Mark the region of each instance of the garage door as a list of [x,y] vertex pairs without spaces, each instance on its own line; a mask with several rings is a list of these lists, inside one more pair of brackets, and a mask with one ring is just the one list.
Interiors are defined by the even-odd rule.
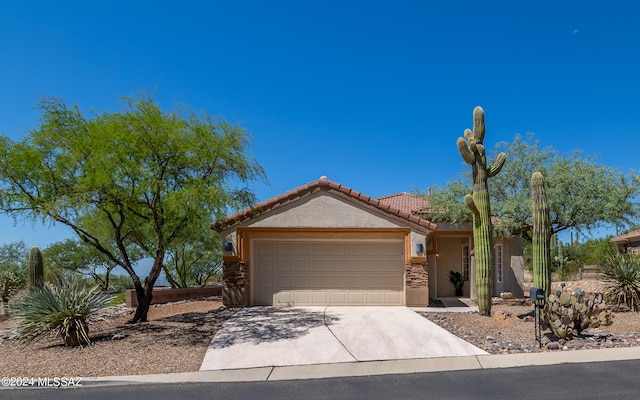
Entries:
[[253,252],[252,262],[253,282],[253,303],[257,305],[404,305],[404,261],[402,240],[381,242],[345,241],[260,241],[252,242]]

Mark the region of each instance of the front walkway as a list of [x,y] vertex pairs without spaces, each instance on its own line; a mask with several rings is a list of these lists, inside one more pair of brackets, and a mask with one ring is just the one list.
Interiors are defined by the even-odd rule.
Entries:
[[458,297],[444,297],[437,299],[442,303],[443,307],[411,307],[411,309],[416,311],[423,312],[461,312],[459,313],[478,312],[479,310],[477,304],[473,303],[470,298]]

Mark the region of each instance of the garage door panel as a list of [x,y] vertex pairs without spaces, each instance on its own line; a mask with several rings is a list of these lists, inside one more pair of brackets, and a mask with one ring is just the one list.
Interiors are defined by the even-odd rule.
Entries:
[[382,292],[380,291],[376,291],[370,290],[365,292],[366,300],[367,304],[384,304],[384,296]]
[[293,279],[293,286],[297,289],[303,290],[304,289],[311,288],[311,277],[307,275],[294,275],[292,279]]
[[330,270],[332,260],[328,259],[312,259],[311,261],[312,269],[313,273],[319,273],[323,274],[328,273],[326,272]]
[[290,274],[293,272],[292,269],[292,260],[288,258],[284,259],[285,258],[279,258],[277,259],[276,259],[272,268],[277,274]]
[[274,243],[264,242],[257,242],[255,247],[257,256],[265,255],[269,255],[273,254]]
[[287,275],[276,275],[274,280],[274,284],[276,288],[289,289],[294,289],[294,287],[292,284],[292,277]]
[[291,248],[291,243],[285,243],[279,242],[275,244],[274,249],[274,254],[279,255],[289,255],[292,253]]
[[291,246],[291,254],[298,255],[306,255],[310,253],[310,244],[305,242],[293,242]]
[[311,278],[310,287],[314,289],[326,289],[330,288],[330,282],[331,280],[329,276],[325,275],[312,275]]
[[253,303],[258,304],[292,305],[404,305],[404,271],[403,242],[356,242],[272,241],[256,241],[254,245],[253,276]]
[[294,273],[303,273],[312,271],[312,267],[311,260],[307,259],[296,258],[292,260],[292,269]]
[[305,290],[297,290],[293,292],[294,304],[307,304],[311,303],[312,299],[311,295],[311,291]]
[[394,291],[385,291],[384,294],[384,300],[385,304],[400,304],[402,301],[402,297],[401,293]]
[[348,293],[349,298],[348,299],[349,305],[366,305],[365,292],[363,291],[354,290],[350,290]]
[[345,291],[331,291],[329,292],[330,298],[330,305],[346,305],[348,304],[347,297],[347,292]]
[[273,295],[274,299],[274,305],[285,305],[283,306],[293,305],[292,298],[292,292],[290,291],[279,291]]
[[312,291],[311,294],[312,300],[312,304],[329,304],[329,300],[328,291]]

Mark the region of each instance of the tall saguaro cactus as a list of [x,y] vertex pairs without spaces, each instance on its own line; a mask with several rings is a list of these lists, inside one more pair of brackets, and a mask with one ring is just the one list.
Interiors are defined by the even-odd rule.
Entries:
[[42,285],[44,281],[43,268],[43,261],[41,252],[38,247],[34,246],[30,250],[28,257],[28,284],[32,286],[38,286]]
[[488,179],[498,174],[506,161],[505,153],[500,153],[491,165],[487,166],[486,152],[483,144],[485,133],[484,110],[480,107],[476,107],[473,112],[474,130],[466,129],[463,137],[458,138],[457,145],[462,158],[472,166],[473,180],[473,194],[465,196],[465,204],[471,211],[473,215],[473,230],[475,254],[475,268],[477,299],[480,315],[491,315],[491,299],[493,292],[493,239],[490,202],[488,188]]
[[532,195],[532,246],[534,286],[544,290],[546,296],[550,296],[551,282],[551,254],[550,250],[551,232],[551,227],[549,206],[544,184],[544,178],[542,174],[536,171],[532,175],[531,179]]

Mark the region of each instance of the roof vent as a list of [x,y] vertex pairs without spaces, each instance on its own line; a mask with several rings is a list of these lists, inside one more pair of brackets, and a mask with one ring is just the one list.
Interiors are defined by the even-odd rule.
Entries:
[[318,179],[321,180],[328,180],[328,177],[324,175],[323,175]]

